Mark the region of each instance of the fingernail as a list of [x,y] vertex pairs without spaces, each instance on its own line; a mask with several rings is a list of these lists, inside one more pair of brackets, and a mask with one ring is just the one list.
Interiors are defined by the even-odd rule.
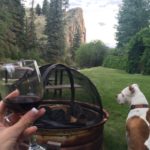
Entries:
[[36,108],[32,108],[31,111],[35,114],[37,114],[39,112]]

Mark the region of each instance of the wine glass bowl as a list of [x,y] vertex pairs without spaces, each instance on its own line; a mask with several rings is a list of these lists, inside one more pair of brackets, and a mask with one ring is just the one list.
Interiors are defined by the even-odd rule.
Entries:
[[[0,66],[0,88],[2,89],[0,93],[1,93],[1,96],[7,107],[10,110],[17,113],[24,113],[31,109],[32,107],[36,107],[36,108],[40,105],[41,99],[43,95],[43,87],[42,83],[39,69],[37,64],[35,60],[31,60],[27,63],[24,62],[26,61],[22,61],[19,63],[10,63],[4,64]],[[17,89],[18,89],[20,94],[19,95],[19,96],[8,98],[6,97],[8,94]]]
[[[39,68],[36,61],[34,60],[23,60],[13,63],[8,63],[0,65],[0,89],[1,89],[0,93],[1,97],[9,111],[11,111],[19,114],[20,115],[25,113],[34,107],[37,108],[40,104],[42,99],[43,93],[43,82],[42,82],[40,73]],[[36,143],[36,139],[34,135],[33,135],[30,140],[29,142],[29,146],[28,150],[44,150],[46,149]],[[8,97],[7,95],[17,89],[19,91],[19,95],[14,97]]]

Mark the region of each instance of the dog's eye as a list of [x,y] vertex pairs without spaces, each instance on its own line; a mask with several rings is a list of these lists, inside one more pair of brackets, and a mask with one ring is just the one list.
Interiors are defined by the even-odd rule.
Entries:
[[122,93],[121,92],[122,97],[124,97],[126,96]]

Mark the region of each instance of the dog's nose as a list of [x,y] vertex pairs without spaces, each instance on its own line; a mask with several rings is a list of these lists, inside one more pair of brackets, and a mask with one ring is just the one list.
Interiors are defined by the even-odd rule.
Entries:
[[119,94],[117,94],[116,97],[117,100]]
[[117,94],[116,97],[117,104],[118,102],[120,104],[119,94]]

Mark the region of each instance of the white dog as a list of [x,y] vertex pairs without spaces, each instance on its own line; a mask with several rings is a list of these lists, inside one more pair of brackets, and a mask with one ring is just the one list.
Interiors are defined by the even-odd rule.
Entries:
[[127,103],[130,105],[130,109],[126,122],[126,133],[128,146],[128,150],[150,150],[150,111],[147,99],[146,98],[142,92],[140,90],[138,85],[137,84],[133,84],[123,89],[117,96],[117,100],[119,104],[122,104]]

